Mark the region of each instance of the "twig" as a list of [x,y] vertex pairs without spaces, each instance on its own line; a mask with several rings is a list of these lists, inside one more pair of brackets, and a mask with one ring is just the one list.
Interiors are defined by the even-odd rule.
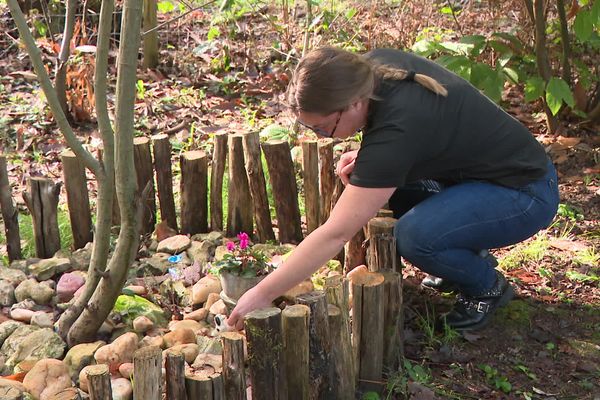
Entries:
[[463,33],[462,28],[456,16],[454,8],[451,4],[449,0],[446,0],[446,2],[451,11],[452,15],[453,18],[458,28],[460,35],[463,36]]
[[180,15],[170,19],[164,22],[149,30],[142,33],[142,37],[161,28],[184,17],[189,14],[200,9],[205,7],[206,6],[216,2],[216,0],[211,0],[195,8],[189,10]]

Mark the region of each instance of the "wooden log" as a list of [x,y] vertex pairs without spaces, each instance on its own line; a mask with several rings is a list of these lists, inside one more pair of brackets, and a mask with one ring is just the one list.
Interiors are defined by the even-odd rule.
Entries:
[[150,185],[148,195],[142,202],[143,211],[141,225],[141,234],[150,234],[154,231],[156,223],[156,202],[155,200],[156,194],[154,182],[154,173],[150,145],[150,139],[147,137],[136,137],[134,140],[134,161],[136,172],[138,191],[141,194],[148,184]]
[[244,357],[244,337],[240,333],[234,332],[226,332],[221,334],[223,349],[222,357],[223,361],[223,376],[224,398],[228,400],[246,400],[246,394],[245,368]]
[[[339,199],[345,187],[339,176],[336,176],[335,179],[334,189],[331,202],[331,211],[335,206],[335,205]],[[339,261],[343,265],[345,265],[345,245],[335,257],[335,259]],[[346,273],[349,271],[345,271]]]
[[225,395],[224,388],[224,384],[223,375],[220,373],[215,373],[215,374],[211,376],[212,385],[213,393],[213,400],[229,400]]
[[99,364],[88,367],[87,372],[88,384],[90,400],[112,400],[112,393],[110,375],[108,365],[104,364]]
[[63,174],[66,192],[73,239],[73,248],[78,249],[82,248],[89,242],[93,240],[91,215],[85,169],[83,165],[71,150],[64,150],[61,155],[61,159],[63,166]]
[[0,388],[0,399],[7,400],[22,400],[23,396],[22,392],[18,389],[13,387],[6,386]]
[[377,217],[394,218],[393,211],[393,210],[383,208],[379,210],[377,214]]
[[259,241],[263,243],[275,240],[275,235],[273,229],[269,205],[265,178],[261,158],[260,139],[258,133],[251,133],[243,135],[243,148],[244,152],[245,166],[254,208],[254,217],[256,221],[256,228]]
[[383,302],[384,306],[383,347],[383,367],[385,371],[397,371],[402,364],[403,354],[403,325],[404,321],[403,308],[402,283],[402,275],[394,271],[383,271],[384,279],[384,289]]
[[166,400],[186,400],[185,379],[185,362],[183,354],[180,352],[168,352],[166,355],[165,369],[166,367]]
[[180,159],[181,171],[180,193],[181,233],[193,235],[199,233],[204,233],[208,231],[208,195],[207,191],[208,173],[208,165],[206,153],[203,151],[189,151],[182,154]]
[[56,184],[49,179],[37,177],[31,177],[28,181],[28,191],[23,193],[23,197],[32,217],[33,230],[35,238],[36,256],[39,258],[51,258],[61,248],[57,214],[57,208],[59,200],[60,187],[60,183]]
[[302,234],[298,201],[298,193],[292,159],[288,142],[284,140],[272,140],[262,144],[262,148],[267,162],[277,218],[277,224],[279,231],[279,241],[283,243],[299,243],[302,239]]
[[327,299],[328,303],[337,307],[340,313],[340,325],[332,327],[330,322],[330,329],[332,336],[332,343],[338,348],[332,352],[336,355],[336,372],[337,378],[336,382],[338,398],[343,399],[347,399],[354,398],[356,390],[356,368],[353,354],[351,338],[351,331],[349,313],[349,281],[344,279],[339,275],[326,278],[325,284],[327,295]]
[[283,341],[281,312],[279,308],[270,307],[256,310],[249,313],[245,316],[245,330],[247,334],[250,375],[252,390],[252,398],[256,400],[271,399],[288,399],[285,365],[283,357]]
[[306,305],[310,308],[309,329],[309,351],[310,369],[309,374],[312,385],[309,397],[312,399],[326,399],[331,398],[333,381],[332,372],[330,365],[331,339],[328,321],[326,294],[322,291],[315,291],[303,294],[297,297],[297,303]]
[[319,209],[320,204],[319,191],[319,176],[318,153],[318,146],[316,141],[302,141],[303,167],[304,192],[305,196],[305,207],[307,234],[318,228],[320,212]]
[[308,400],[311,383],[309,379],[309,341],[308,324],[310,312],[310,308],[304,305],[297,304],[286,307],[282,312],[283,333],[284,343],[283,349],[286,366],[286,378],[288,385],[288,393],[293,394],[293,399],[304,400]]
[[18,211],[13,202],[12,195],[12,190],[9,183],[6,159],[5,155],[0,155],[0,208],[4,225],[8,257],[10,262],[11,261],[22,258],[22,252],[20,240],[20,234],[18,220]]
[[396,243],[393,234],[394,227],[397,220],[393,218],[381,217],[377,217],[370,220],[368,224],[368,236],[369,240],[368,261],[368,266],[370,271],[388,270],[399,272],[401,271],[401,263],[396,248]]
[[136,350],[133,357],[134,369],[134,380],[135,384],[133,389],[133,395],[134,399],[157,400],[161,400],[162,356],[162,352],[160,348],[156,346],[149,346]]
[[173,181],[171,163],[171,146],[168,134],[157,134],[152,137],[154,156],[154,165],[156,173],[157,183],[157,188],[161,217],[161,221],[167,221],[168,226],[177,231],[178,229],[173,190],[174,185]]
[[335,184],[335,170],[333,160],[333,139],[321,139],[318,141],[319,161],[319,178],[320,204],[319,209],[320,213],[319,220],[321,225],[327,220],[330,214]]
[[352,346],[344,347],[341,341],[342,323],[341,311],[338,307],[328,303],[328,320],[332,341],[332,345],[330,359],[330,367],[332,370],[332,376],[333,380],[331,398],[334,399],[351,399],[355,397],[355,391],[350,392],[348,383],[343,380],[347,377],[346,370],[352,369],[352,364],[344,364],[345,360],[352,357]]
[[252,236],[253,228],[253,216],[252,199],[245,167],[242,135],[237,134],[229,135],[228,147],[229,145],[229,166],[228,177],[229,181],[228,192],[227,236],[234,236],[240,232],[245,232]]
[[213,400],[213,386],[211,377],[207,375],[191,375],[187,374],[185,377],[185,383],[187,399],[192,400],[204,400],[202,399]]
[[210,206],[210,222],[211,230],[218,231],[223,231],[223,180],[227,155],[227,147],[228,135],[224,133],[218,133],[214,135],[214,145],[211,168],[211,183]]
[[360,274],[353,274],[351,278],[353,298],[353,316],[352,325],[355,360],[358,370],[359,390],[364,391],[373,391],[381,393],[385,384],[382,381],[383,359],[383,353],[384,301],[384,275],[374,272],[365,272]]
[[366,260],[366,256],[365,237],[364,229],[360,229],[345,246],[344,271],[348,272],[355,268],[356,266],[365,264]]

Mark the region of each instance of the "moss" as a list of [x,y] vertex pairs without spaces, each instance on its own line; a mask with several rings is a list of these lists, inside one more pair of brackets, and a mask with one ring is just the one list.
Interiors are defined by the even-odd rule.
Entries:
[[535,307],[523,300],[514,300],[504,307],[498,310],[496,318],[501,319],[507,324],[517,327],[525,326],[529,326],[531,319],[532,315],[535,311]]

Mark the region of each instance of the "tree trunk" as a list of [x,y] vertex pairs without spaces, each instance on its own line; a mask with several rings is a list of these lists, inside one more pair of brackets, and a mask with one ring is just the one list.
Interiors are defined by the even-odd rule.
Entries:
[[168,135],[165,134],[153,135],[154,160],[157,179],[157,185],[159,202],[161,214],[161,221],[167,221],[168,226],[177,231],[178,230],[173,190],[173,184],[171,162],[171,146]]
[[0,207],[4,224],[5,234],[7,242],[7,250],[9,261],[11,261],[22,258],[22,254],[20,240],[20,236],[18,220],[18,211],[13,204],[12,193],[9,181],[5,156],[0,155]]
[[61,158],[63,166],[63,173],[72,232],[73,238],[73,249],[83,248],[89,242],[93,240],[91,213],[89,201],[87,184],[85,172],[85,168],[71,150],[67,150],[62,153]]
[[166,370],[166,400],[186,400],[185,381],[185,362],[183,354],[180,352],[176,353],[168,352],[166,356],[166,362],[165,366]]
[[234,332],[226,332],[221,334],[223,349],[223,382],[225,399],[230,400],[246,400],[245,360],[244,359],[244,338],[240,333]]
[[77,0],[66,0],[65,22],[61,46],[57,62],[57,67],[55,75],[55,86],[57,95],[63,112],[68,115],[68,107],[66,95],[66,79],[68,63],[70,52],[71,41],[73,36],[76,16]]
[[274,241],[275,237],[272,224],[265,179],[262,165],[259,133],[251,133],[243,135],[243,143],[245,166],[254,207],[254,213],[259,241],[265,243],[268,241]]
[[[143,35],[143,67],[152,69],[157,67],[159,62],[159,52],[158,33],[156,29]],[[143,17],[143,29],[145,33],[157,26],[157,0],[144,0]]]
[[23,197],[32,216],[33,229],[34,233],[36,252],[37,257],[42,258],[51,258],[60,248],[60,237],[58,225],[57,212],[60,190],[60,184],[54,184],[50,179],[34,177],[29,179],[29,191],[23,193]]
[[227,233],[228,236],[234,236],[240,232],[245,232],[252,236],[253,228],[253,216],[252,199],[245,167],[242,138],[240,134],[229,135],[229,172],[228,200]]
[[335,185],[335,181],[333,157],[333,140],[329,139],[322,140],[319,140],[319,159],[320,189],[320,204],[319,208],[320,212],[320,224],[323,224],[328,218],[330,214]]
[[208,231],[208,209],[207,196],[208,166],[206,153],[202,151],[190,151],[182,154],[180,158],[181,172],[180,194],[181,202],[180,208],[182,233],[193,235],[199,233],[203,233]]
[[286,380],[288,384],[288,392],[293,395],[294,399],[303,400],[308,400],[311,384],[309,377],[309,340],[308,325],[310,310],[306,305],[296,305],[287,306],[282,312],[282,319],[284,343],[283,346],[284,358],[286,365]]
[[135,168],[133,156],[134,112],[137,56],[140,42],[140,33],[142,0],[126,0],[124,8],[117,80],[116,120],[115,167],[116,188],[121,214],[121,227],[114,254],[110,261],[107,276],[102,278],[88,304],[71,328],[68,335],[68,341],[71,346],[75,344],[93,340],[96,333],[110,312],[125,282],[128,269],[137,253],[139,238],[137,220],[135,192],[137,184],[136,177],[132,172]]
[[134,379],[134,399],[157,400],[161,400],[161,385],[162,375],[161,371],[162,361],[162,352],[160,348],[155,346],[150,346],[136,350],[133,356],[134,372],[133,381]]
[[223,189],[223,180],[226,163],[227,153],[227,147],[228,135],[224,133],[219,133],[214,135],[214,146],[211,169],[210,213],[211,224],[210,222],[211,230],[218,231],[223,231],[223,199],[222,195]]
[[304,192],[305,196],[305,209],[307,232],[308,234],[318,228],[319,224],[319,217],[320,213],[319,208],[319,177],[318,154],[318,146],[316,141],[302,141],[303,167]]
[[150,234],[154,231],[156,223],[156,207],[155,196],[154,173],[150,145],[150,139],[146,137],[136,137],[134,140],[134,161],[136,170],[138,191],[140,194],[149,183],[150,185],[149,193],[146,199],[142,199],[142,204],[144,211],[142,215],[141,230],[141,234]]
[[261,145],[267,162],[277,217],[277,224],[279,231],[279,241],[282,243],[299,243],[302,239],[302,234],[298,201],[298,194],[293,164],[290,153],[289,143],[283,140],[267,141]]
[[110,375],[108,366],[104,364],[99,364],[90,367],[87,371],[88,385],[88,391],[90,395],[90,400],[112,400],[112,393]]

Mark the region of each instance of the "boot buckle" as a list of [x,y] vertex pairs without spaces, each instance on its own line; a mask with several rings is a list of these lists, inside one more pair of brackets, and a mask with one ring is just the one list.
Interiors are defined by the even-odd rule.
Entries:
[[479,302],[478,302],[476,307],[476,311],[480,313],[487,313],[489,309],[490,305],[486,303],[481,301]]

